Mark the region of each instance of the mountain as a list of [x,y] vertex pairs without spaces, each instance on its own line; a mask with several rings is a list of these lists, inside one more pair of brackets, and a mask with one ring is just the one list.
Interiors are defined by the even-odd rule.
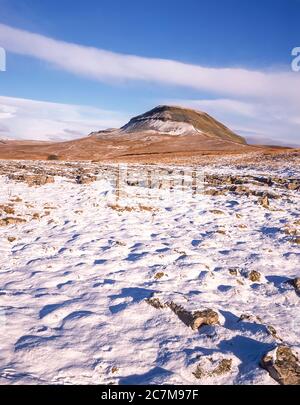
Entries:
[[225,140],[243,144],[246,144],[245,139],[234,133],[229,129],[206,113],[190,109],[179,107],[163,105],[164,106],[159,106],[143,114],[133,118],[126,125],[121,128],[121,131],[126,133],[152,131],[165,134],[177,136],[178,135],[197,135],[201,134],[211,138],[219,138]]
[[203,155],[247,153],[263,148],[247,144],[244,138],[238,135],[206,113],[185,108],[170,106],[159,106],[147,112],[133,118],[125,125],[119,129],[109,129],[91,133],[89,136],[71,141],[60,142],[22,141],[6,141],[0,144],[0,159],[52,159],[69,160],[126,161],[174,161],[180,158],[189,159]]

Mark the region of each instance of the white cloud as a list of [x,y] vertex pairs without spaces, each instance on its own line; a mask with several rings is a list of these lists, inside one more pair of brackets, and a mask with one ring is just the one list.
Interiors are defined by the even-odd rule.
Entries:
[[293,102],[300,101],[300,95],[298,90],[300,86],[300,76],[292,72],[265,72],[255,71],[239,68],[213,68],[183,63],[172,60],[142,57],[111,52],[104,50],[60,41],[41,35],[10,27],[0,23],[0,45],[8,51],[23,55],[31,56],[48,62],[59,68],[76,74],[103,81],[120,80],[142,80],[189,87],[229,96],[269,98],[278,98]]
[[118,127],[122,125],[127,121],[129,117],[120,113],[100,109],[93,107],[54,103],[17,98],[6,97],[0,96],[0,138],[28,139],[51,140],[65,140],[77,138],[84,136],[93,131],[113,127]]
[[[142,57],[111,52],[104,50],[61,41],[0,24],[0,45],[8,51],[40,59],[60,69],[95,80],[112,82],[121,81],[144,81],[170,85],[183,86],[210,93],[214,100],[180,100],[179,103],[205,110],[238,132],[252,137],[270,138],[280,143],[300,144],[300,124],[299,114],[300,96],[300,74],[290,71],[285,72],[271,71],[256,71],[239,68],[213,68],[183,63],[172,60]],[[111,123],[96,119],[96,115],[102,117],[102,112],[89,112],[85,108],[72,106],[40,111],[37,104],[33,104],[24,112],[18,103],[17,112],[14,111],[15,105],[5,104],[0,111],[0,119],[8,121],[12,114],[10,130],[13,135],[25,137],[65,137],[70,138],[75,134],[83,134],[98,127],[111,126]],[[65,109],[68,115],[59,113]],[[30,116],[32,108],[34,117]]]
[[180,105],[205,111],[229,127],[237,133],[246,137],[250,142],[264,143],[266,142],[281,145],[300,146],[300,122],[298,112],[298,105],[283,104],[274,101],[271,103],[265,102],[240,101],[232,99],[205,99],[201,100],[167,100],[166,103]]

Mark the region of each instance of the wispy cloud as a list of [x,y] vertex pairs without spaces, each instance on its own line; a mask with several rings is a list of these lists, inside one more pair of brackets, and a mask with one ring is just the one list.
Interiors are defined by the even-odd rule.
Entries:
[[300,146],[300,124],[298,108],[298,104],[287,104],[272,100],[269,102],[256,101],[258,102],[221,98],[223,99],[175,100],[164,100],[167,103],[186,106],[207,112],[231,128],[237,133],[246,137],[249,142],[254,143],[271,143],[281,145]]
[[[40,59],[59,69],[95,80],[112,82],[121,81],[143,81],[191,88],[210,95],[211,100],[174,100],[181,104],[205,110],[226,123],[238,132],[253,138],[270,138],[279,143],[299,144],[300,126],[299,112],[300,98],[300,74],[290,71],[255,71],[243,68],[215,68],[183,63],[173,60],[150,58],[122,54],[66,42],[0,24],[0,45],[8,51]],[[69,125],[56,109],[50,116],[38,120],[38,111],[31,105],[36,114],[34,119],[29,119],[30,111],[26,109],[26,120],[21,123],[21,119],[15,120],[14,129],[18,135],[31,132],[31,136],[49,135],[71,137],[70,129],[74,123],[74,119],[69,119],[73,124]],[[77,110],[74,106],[67,110],[69,115],[74,118],[74,111],[81,116],[80,121],[75,126],[80,135],[88,128],[99,127],[99,122],[91,117],[87,111]],[[4,104],[0,113],[0,120],[14,113],[11,104]],[[105,127],[105,120],[100,119],[100,124]],[[61,117],[63,124],[57,116]]]
[[274,97],[284,99],[291,102],[300,101],[299,89],[300,85],[300,75],[296,75],[292,72],[263,72],[237,68],[213,68],[183,63],[172,60],[140,57],[133,55],[127,55],[61,41],[37,34],[14,28],[0,23],[0,45],[7,50],[18,54],[31,56],[48,62],[59,68],[76,74],[103,81],[115,79],[122,80],[134,80],[149,81],[193,88],[230,96],[267,98]]
[[52,140],[65,140],[77,138],[84,136],[93,131],[113,127],[118,127],[125,123],[129,117],[118,112],[108,111],[93,107],[54,103],[26,99],[6,97],[0,96],[0,138],[29,139]]

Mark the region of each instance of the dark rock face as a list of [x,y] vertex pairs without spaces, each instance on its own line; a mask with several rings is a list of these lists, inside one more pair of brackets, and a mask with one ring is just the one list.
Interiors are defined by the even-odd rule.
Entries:
[[264,355],[261,361],[261,366],[269,372],[270,376],[280,384],[283,385],[300,385],[300,363],[298,357],[292,351],[288,346],[280,345],[274,350]]

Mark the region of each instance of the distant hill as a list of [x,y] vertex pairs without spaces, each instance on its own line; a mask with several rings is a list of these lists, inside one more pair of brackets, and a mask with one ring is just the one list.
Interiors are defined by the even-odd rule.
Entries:
[[209,138],[217,138],[228,141],[244,144],[246,144],[246,140],[233,132],[225,126],[210,116],[206,113],[190,109],[173,106],[162,105],[164,106],[159,106],[143,114],[131,119],[130,122],[121,128],[121,132],[140,132],[151,131],[173,135],[197,135],[201,134],[206,136]]

